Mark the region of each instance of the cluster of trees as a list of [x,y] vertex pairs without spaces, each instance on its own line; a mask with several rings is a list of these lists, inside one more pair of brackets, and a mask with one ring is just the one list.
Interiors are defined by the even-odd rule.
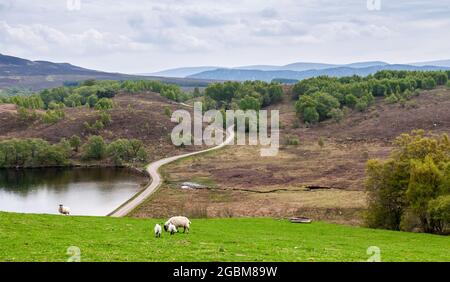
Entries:
[[111,99],[118,93],[122,91],[130,93],[136,93],[144,91],[151,91],[159,93],[163,96],[171,100],[181,102],[186,100],[192,98],[193,94],[185,93],[177,86],[164,83],[157,81],[142,80],[132,81],[111,81],[105,80],[101,81],[93,80],[87,80],[78,84],[66,84],[63,86],[50,89],[46,89],[37,93],[31,95],[11,96],[0,96],[0,103],[12,103],[27,109],[43,109],[45,110],[54,108],[88,106],[92,108],[103,110],[107,108],[112,108],[114,104]]
[[126,162],[144,162],[149,158],[142,142],[136,139],[118,139],[108,144],[104,140],[101,136],[94,136],[89,137],[85,144],[82,144],[82,140],[77,136],[73,136],[69,140],[63,139],[58,144],[52,144],[42,139],[31,138],[25,139],[11,139],[0,142],[0,168],[23,167],[67,166],[71,164],[71,159],[75,157],[80,153],[83,160],[99,160],[110,159],[117,165],[121,165]]
[[[169,99],[181,102],[193,97],[193,95],[201,95],[198,89],[192,93],[184,93],[178,86],[166,84],[158,81],[141,80],[135,81],[106,81],[87,80],[80,83],[65,83],[64,86],[50,89],[46,89],[40,92],[32,94],[14,96],[10,95],[0,96],[0,103],[12,103],[17,105],[20,120],[28,122],[38,120],[40,120],[45,123],[52,124],[57,122],[65,117],[64,107],[72,107],[87,106],[96,110],[104,112],[114,108],[114,103],[112,99],[118,92],[122,91],[130,93],[136,93],[144,91],[150,91],[157,92]],[[90,131],[98,131],[108,124],[103,118],[94,124],[86,125]]]
[[364,111],[373,103],[375,97],[385,97],[389,103],[401,102],[410,99],[413,95],[417,95],[417,89],[432,89],[438,86],[447,84],[450,72],[437,71],[431,72],[390,71],[386,70],[366,77],[355,76],[338,78],[323,76],[302,80],[293,87],[293,97],[296,101],[296,108],[297,114],[303,118],[305,122],[313,123],[325,120],[331,118],[338,118],[343,115],[344,108],[349,108]]
[[446,134],[438,136],[425,134],[422,129],[408,134],[404,134],[397,138],[395,142],[396,147],[387,161],[369,160],[367,166],[367,175],[366,186],[369,196],[369,207],[367,217],[367,222],[370,227],[397,230],[413,230],[419,227],[423,232],[440,233],[445,232],[450,223],[450,140]]
[[204,104],[206,109],[239,109],[246,110],[250,109],[254,110],[258,110],[266,106],[279,102],[282,98],[283,90],[280,84],[276,83],[268,83],[261,81],[247,81],[242,83],[236,82],[215,83],[208,86],[205,90]]
[[121,82],[120,89],[129,93],[136,93],[144,91],[150,91],[154,92],[159,93],[164,97],[170,100],[179,102],[183,102],[193,97],[193,94],[187,93],[182,91],[180,87],[176,85],[168,84],[159,81],[143,80],[132,80],[128,81]]
[[0,100],[2,97],[19,96],[28,96],[33,94],[33,93],[30,89],[21,87],[6,87],[8,88],[0,89]]
[[118,139],[108,144],[104,140],[101,136],[94,136],[89,137],[88,141],[82,146],[83,158],[86,160],[101,160],[106,158],[110,158],[117,165],[121,165],[125,162],[142,162],[147,161],[148,157],[147,153],[143,144],[140,140],[136,139]]
[[112,122],[112,118],[110,114],[106,110],[102,110],[98,119],[94,122],[92,124],[87,122],[84,123],[84,126],[88,133],[93,133],[98,132],[103,129],[107,126]]
[[40,139],[10,139],[12,140],[0,141],[0,167],[27,167],[50,166],[58,166],[67,165],[70,154],[70,148],[64,140],[57,144],[51,144],[44,140]]

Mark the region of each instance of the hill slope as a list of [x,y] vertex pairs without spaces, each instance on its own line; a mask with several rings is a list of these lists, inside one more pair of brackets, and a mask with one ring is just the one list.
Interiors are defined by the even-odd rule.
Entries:
[[[166,181],[159,191],[143,205],[134,211],[133,216],[142,217],[165,217],[172,214],[203,215],[210,217],[244,216],[273,217],[306,216],[316,219],[348,224],[362,224],[362,213],[366,207],[366,196],[364,192],[365,169],[367,160],[373,158],[384,159],[390,154],[393,139],[403,133],[407,133],[414,129],[431,130],[435,133],[450,133],[450,89],[440,88],[430,91],[425,91],[411,100],[403,107],[399,104],[388,104],[382,99],[377,99],[375,105],[363,113],[352,109],[339,124],[330,120],[311,127],[298,120],[292,100],[288,97],[281,103],[269,107],[280,111],[280,149],[278,155],[273,157],[260,157],[259,146],[229,146],[220,151],[177,162],[164,167],[162,171]],[[180,189],[183,182],[195,182],[203,184],[210,189]],[[298,139],[298,145],[288,145],[288,139]],[[317,144],[322,138],[324,146]]]
[[32,61],[16,57],[0,54],[0,89],[8,87],[18,87],[29,88],[33,90],[38,90],[63,85],[64,82],[69,82],[80,81],[89,79],[108,80],[126,80],[141,79],[158,80],[169,83],[177,84],[181,86],[205,86],[212,81],[193,79],[170,78],[151,76],[142,76],[103,72],[83,68],[66,63],[56,63],[44,61]]
[[70,257],[66,253],[70,245],[80,249],[80,261],[304,261],[366,261],[371,256],[366,253],[369,246],[376,246],[381,249],[381,261],[450,261],[450,255],[446,250],[450,241],[449,237],[424,234],[419,234],[366,229],[315,222],[309,225],[293,224],[283,220],[265,219],[193,219],[190,234],[179,233],[171,236],[166,233],[162,234],[162,238],[154,238],[152,227],[161,220],[145,220],[125,218],[69,217],[49,215],[31,215],[7,213],[0,213],[0,224],[2,232],[0,234],[0,261],[67,261]]
[[[127,94],[121,93],[112,98],[116,105],[110,112],[112,122],[103,129],[92,134],[101,135],[104,139],[109,141],[121,138],[135,138],[140,140],[152,150],[151,156],[152,160],[171,154],[199,149],[190,145],[184,148],[176,147],[171,143],[170,136],[171,130],[176,124],[171,122],[169,117],[165,114],[164,109],[169,108],[172,112],[178,109],[192,110],[191,109],[175,103],[152,92],[145,92],[138,94]],[[41,138],[51,142],[58,142],[62,138],[69,138],[75,134],[85,140],[91,133],[86,127],[85,123],[94,124],[100,117],[100,112],[86,107],[65,108],[65,118],[53,124],[46,124],[40,121],[29,122],[21,120],[14,105],[8,104],[0,104],[0,140],[14,138]]]
[[240,69],[217,69],[203,72],[189,76],[189,78],[220,80],[233,80],[237,81],[254,80],[260,80],[269,82],[275,79],[293,79],[300,80],[318,76],[327,76],[338,77],[358,75],[361,76],[367,76],[381,70],[396,70],[419,71],[423,71],[446,70],[450,69],[449,67],[429,66],[396,65],[376,65],[366,66],[362,64],[363,67],[351,67],[347,66],[322,69],[311,69],[302,71],[282,70],[273,70],[269,71]]

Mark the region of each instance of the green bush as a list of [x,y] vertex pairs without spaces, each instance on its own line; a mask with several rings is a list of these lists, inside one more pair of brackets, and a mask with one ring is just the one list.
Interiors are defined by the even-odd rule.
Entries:
[[42,121],[47,124],[52,124],[56,123],[61,120],[65,117],[65,114],[63,110],[47,110],[42,116]]
[[106,144],[101,136],[90,136],[86,144],[84,144],[82,149],[83,153],[83,158],[88,160],[90,159],[99,160],[103,159],[106,155]]
[[113,109],[114,107],[114,103],[111,99],[107,98],[100,98],[95,105],[95,109],[98,110],[106,110]]
[[100,114],[100,122],[105,126],[109,125],[112,121],[112,117],[111,116],[108,112],[104,111],[103,110]]
[[291,145],[296,146],[300,144],[300,142],[298,138],[299,137],[295,137],[289,136],[286,141],[286,145]]
[[88,104],[90,108],[94,108],[96,105],[99,99],[98,99],[97,95],[94,94],[90,95],[87,99],[87,104]]
[[318,140],[318,145],[322,148],[323,148],[325,144],[323,139],[321,136]]
[[388,96],[385,99],[386,103],[390,104],[394,104],[398,102],[399,99],[398,98],[395,94],[392,94]]
[[38,114],[36,110],[32,109],[27,109],[22,107],[18,107],[17,112],[18,110],[18,116],[20,121],[25,122],[31,122],[39,119],[40,115]]
[[338,123],[344,118],[344,114],[342,110],[338,108],[332,108],[328,114],[328,116],[334,120],[334,121]]
[[123,162],[133,162],[137,161],[141,162],[146,161],[148,157],[142,142],[140,140],[134,139],[129,140],[125,139],[118,139],[108,145],[107,149],[107,153],[109,157],[113,159],[116,164],[119,165],[123,164]]
[[365,111],[369,106],[368,102],[362,99],[358,99],[360,100],[356,103],[355,109],[361,112]]
[[81,147],[81,141],[80,137],[79,137],[75,135],[73,135],[69,140],[71,148],[75,151],[78,152],[79,150],[80,145]]
[[431,221],[435,227],[436,231],[439,232],[446,230],[446,228],[450,223],[450,194],[446,195],[440,196],[433,200],[428,203],[428,213]]
[[169,117],[171,117],[172,113],[171,109],[169,108],[171,107],[165,106],[164,109],[164,114]]
[[367,219],[367,224],[371,227],[399,230],[402,223],[402,218],[411,218],[411,216],[404,217],[409,211],[418,221],[422,230],[426,232],[440,232],[440,223],[432,219],[430,212],[431,205],[438,206],[434,199],[450,194],[450,142],[448,136],[444,134],[440,136],[430,135],[425,135],[424,131],[414,131],[410,134],[403,134],[395,140],[395,148],[387,161],[369,160],[367,166],[367,173],[366,188],[369,195],[368,199],[369,205]]

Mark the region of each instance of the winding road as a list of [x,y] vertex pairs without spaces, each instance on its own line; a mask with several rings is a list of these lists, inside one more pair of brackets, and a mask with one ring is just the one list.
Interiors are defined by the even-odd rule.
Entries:
[[162,182],[162,178],[158,171],[161,166],[165,165],[180,159],[191,156],[219,149],[230,143],[234,140],[234,131],[232,126],[227,129],[227,136],[223,143],[217,146],[207,149],[203,150],[180,155],[170,157],[159,160],[152,163],[147,166],[146,170],[152,178],[152,181],[148,187],[143,190],[140,194],[128,201],[113,212],[108,215],[114,217],[123,217],[128,214],[138,206],[145,200],[155,192]]

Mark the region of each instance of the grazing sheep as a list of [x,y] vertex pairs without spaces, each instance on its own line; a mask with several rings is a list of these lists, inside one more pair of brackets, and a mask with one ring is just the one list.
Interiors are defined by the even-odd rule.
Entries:
[[191,222],[190,221],[187,217],[181,216],[176,216],[171,218],[164,224],[164,228],[167,233],[169,225],[169,224],[173,224],[176,228],[182,227],[184,228],[183,233],[187,230],[189,234],[189,231]]
[[157,238],[161,237],[162,229],[161,225],[160,224],[156,224],[154,228],[155,237]]
[[176,226],[171,223],[169,223],[168,228],[169,233],[170,231],[170,235],[172,235],[177,232],[177,230]]
[[70,208],[62,205],[61,203],[59,206],[58,212],[59,210],[59,214],[60,213],[64,215],[70,215]]

